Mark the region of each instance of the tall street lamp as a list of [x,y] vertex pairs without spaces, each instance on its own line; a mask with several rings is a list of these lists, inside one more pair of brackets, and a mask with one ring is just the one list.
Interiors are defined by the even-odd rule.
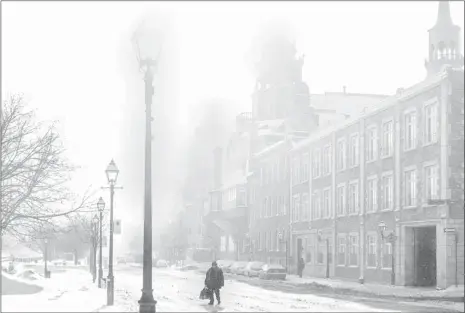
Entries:
[[393,231],[386,235],[387,226],[386,225],[384,221],[381,221],[378,226],[380,234],[382,240],[385,241],[389,242],[391,245],[392,251],[391,258],[391,285],[395,285],[395,243],[397,239],[397,237]]
[[92,240],[93,240],[92,244],[93,252],[93,265],[92,272],[93,282],[94,284],[97,276],[97,265],[96,267],[97,259],[97,255],[98,235],[98,225],[99,219],[97,215],[97,214],[93,216],[92,225],[92,232],[93,236]]
[[102,234],[102,229],[103,211],[105,207],[105,203],[102,197],[100,197],[98,201],[97,206],[99,213],[99,237],[98,235],[99,241],[99,260],[98,281],[98,288],[101,288],[102,281],[103,275],[103,266],[102,261],[103,257],[102,248],[102,243],[103,239]]
[[146,118],[145,149],[145,175],[144,208],[144,227],[143,260],[143,283],[142,294],[139,303],[139,311],[142,313],[149,313],[156,312],[156,302],[153,296],[152,281],[152,197],[151,190],[152,186],[151,181],[152,168],[151,161],[151,142],[152,138],[151,131],[151,124],[152,120],[151,111],[152,99],[154,92],[153,83],[154,73],[161,50],[161,37],[158,31],[144,24],[134,33],[133,42],[140,68],[144,72],[145,92]]
[[48,238],[44,239],[44,276],[45,278],[49,278],[48,271],[47,263],[48,261]]
[[110,192],[110,223],[109,256],[109,269],[107,279],[107,305],[109,306],[114,304],[114,285],[113,262],[113,205],[114,191],[119,171],[113,159],[107,167],[106,172],[107,179],[109,184]]

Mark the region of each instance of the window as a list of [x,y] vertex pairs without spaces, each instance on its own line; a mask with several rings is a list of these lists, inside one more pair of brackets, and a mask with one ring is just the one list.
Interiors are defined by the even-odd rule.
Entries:
[[367,179],[367,212],[372,212],[376,211],[377,205],[377,179],[376,177],[372,177]]
[[345,235],[342,234],[338,236],[338,250],[337,265],[340,266],[345,266],[346,262],[346,250]]
[[353,182],[349,183],[348,202],[348,208],[349,214],[354,214],[358,213],[359,207],[359,187],[358,180],[357,182]]
[[304,193],[303,195],[302,193],[302,202],[300,215],[303,222],[309,220],[309,198],[308,193]]
[[320,264],[324,264],[324,259],[325,259],[324,255],[326,254],[326,245],[325,240],[326,239],[322,238],[323,239],[318,242],[318,246],[317,263]]
[[382,177],[381,185],[382,193],[382,199],[381,204],[382,210],[391,210],[393,207],[393,178],[392,174],[384,174]]
[[320,149],[315,149],[313,155],[312,161],[312,165],[313,177],[316,178],[320,176],[321,174],[321,153]]
[[293,160],[293,176],[292,174],[293,179],[293,183],[294,185],[300,183],[300,161],[298,157],[295,157]]
[[382,268],[389,268],[389,270],[392,266],[392,246],[390,242],[383,241],[382,258]]
[[319,219],[321,218],[321,214],[320,199],[320,191],[318,190],[316,191],[315,191],[312,198],[312,202],[313,218],[314,220]]
[[331,174],[331,145],[328,145],[324,147],[323,154],[323,175],[327,175]]
[[271,238],[272,240],[271,232],[265,232],[266,242],[266,251],[271,251]]
[[301,173],[302,182],[308,181],[309,179],[309,155],[308,153],[304,153],[302,157],[302,175]]
[[258,250],[262,250],[262,240],[261,236],[262,237],[260,232],[258,232],[258,236],[257,240],[258,246]]
[[276,196],[271,196],[273,197],[270,197],[271,204],[271,208],[270,217],[276,216],[276,204],[277,206],[276,200]]
[[439,186],[438,177],[438,167],[435,165],[431,165],[429,166],[425,166],[424,169],[424,178],[425,184],[424,182],[425,192],[425,201],[428,201],[430,199],[438,199],[438,191]]
[[331,215],[330,210],[330,188],[327,188],[323,190],[323,218],[330,218]]
[[262,207],[260,213],[260,218],[264,218],[266,217],[267,205],[267,198],[264,198],[263,200]]
[[281,179],[281,173],[280,169],[281,165],[280,162],[281,164],[281,159],[278,159],[276,162],[275,167],[276,165],[276,179],[278,183]]
[[221,236],[220,239],[220,251],[225,252],[226,250],[226,246],[227,242],[226,240],[226,236]]
[[298,222],[300,218],[300,195],[295,195],[293,198],[293,207],[292,218],[293,222]]
[[367,127],[366,134],[367,138],[366,143],[366,161],[368,162],[373,161],[376,159],[377,155],[377,130],[376,126],[372,126],[368,128]]
[[359,239],[358,234],[352,234],[350,235],[349,236],[349,266],[358,266],[359,245]]
[[437,111],[437,107],[436,103],[432,103],[424,106],[424,144],[428,144],[436,142],[437,138],[437,128],[438,124]]
[[234,241],[232,237],[230,236],[228,236],[228,250],[229,252],[233,252],[236,251],[236,246]]
[[367,235],[367,257],[366,264],[368,268],[375,268],[377,264],[377,239],[376,234],[372,233]]
[[284,215],[286,214],[285,209],[285,197],[283,196],[281,196],[279,197],[280,201],[280,215]]
[[349,149],[349,166],[354,167],[352,166],[357,166],[359,163],[359,135],[357,134],[353,134],[350,136]]
[[392,156],[393,152],[393,124],[394,124],[392,120],[383,123],[382,128],[382,148],[381,152],[382,156],[387,157]]
[[342,138],[338,140],[337,145],[337,159],[336,166],[338,171],[344,170],[346,166],[346,142],[344,138]]
[[404,150],[408,150],[416,148],[416,112],[412,111],[410,112],[405,113],[404,117],[405,121],[404,146]]
[[280,247],[281,243],[279,229],[276,229],[275,234],[276,251],[280,252]]
[[346,190],[345,189],[345,185],[340,185],[337,187],[336,196],[336,204],[337,214],[340,215],[344,215],[345,213],[345,194]]
[[416,204],[416,172],[415,168],[410,170],[406,170],[404,174],[405,194],[404,198],[405,200],[405,206],[415,206]]

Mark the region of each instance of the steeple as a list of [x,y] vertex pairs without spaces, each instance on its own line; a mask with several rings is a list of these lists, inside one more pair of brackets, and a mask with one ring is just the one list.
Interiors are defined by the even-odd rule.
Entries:
[[425,63],[428,76],[438,73],[444,65],[450,65],[454,67],[463,67],[463,57],[461,53],[460,31],[461,31],[459,26],[453,24],[450,11],[450,5],[449,1],[439,1],[437,19],[436,24],[429,31],[429,50],[428,59]]
[[450,5],[449,1],[440,1],[439,4],[437,19],[435,27],[444,27],[444,26],[448,27],[453,25],[453,24],[450,11]]

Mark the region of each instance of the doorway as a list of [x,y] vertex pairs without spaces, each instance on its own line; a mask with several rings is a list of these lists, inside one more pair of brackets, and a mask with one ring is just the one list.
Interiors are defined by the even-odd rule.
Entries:
[[414,241],[414,285],[416,286],[427,287],[436,286],[437,279],[436,266],[436,226],[429,226],[427,227],[417,227],[413,229]]

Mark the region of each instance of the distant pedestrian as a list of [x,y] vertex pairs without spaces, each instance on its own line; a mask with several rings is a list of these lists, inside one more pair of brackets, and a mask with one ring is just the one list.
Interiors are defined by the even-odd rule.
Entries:
[[301,257],[298,262],[298,269],[297,267],[299,277],[302,278],[303,273],[305,266],[305,262],[303,258],[304,257]]
[[214,296],[215,294],[217,300],[217,304],[220,305],[221,304],[220,295],[220,290],[224,285],[224,277],[223,272],[218,266],[216,261],[215,260],[212,264],[211,268],[206,272],[205,286],[213,292],[209,293],[210,299],[209,305],[213,305],[214,303]]

